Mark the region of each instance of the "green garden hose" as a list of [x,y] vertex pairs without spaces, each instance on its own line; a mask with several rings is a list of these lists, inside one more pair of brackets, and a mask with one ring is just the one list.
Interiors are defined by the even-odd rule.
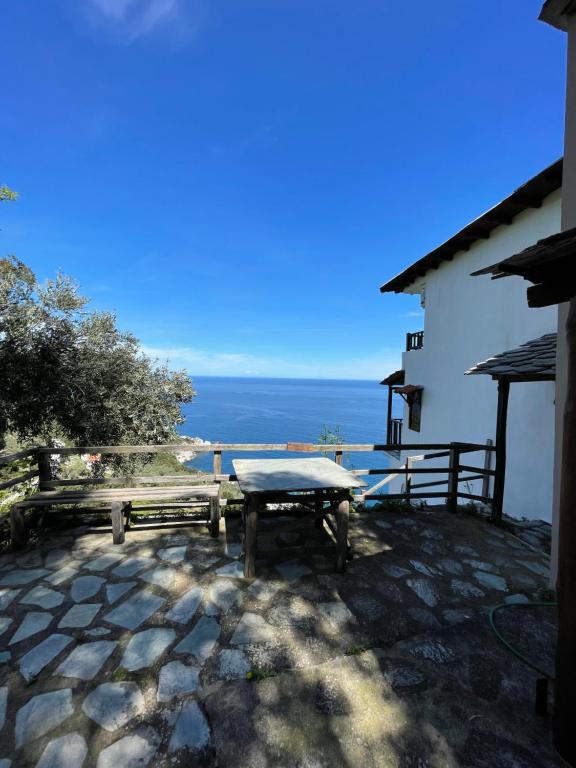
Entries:
[[494,617],[496,612],[504,608],[525,607],[553,607],[558,604],[555,602],[551,601],[547,602],[505,603],[491,608],[489,612],[489,623],[496,636],[505,647],[515,656],[521,661],[543,677],[549,680],[554,680],[554,677],[540,668],[528,659],[505,639],[496,627]]

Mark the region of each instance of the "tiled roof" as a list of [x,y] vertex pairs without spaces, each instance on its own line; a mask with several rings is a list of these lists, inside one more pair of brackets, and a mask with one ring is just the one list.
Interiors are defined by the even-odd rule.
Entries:
[[493,230],[504,224],[510,224],[516,216],[529,208],[539,208],[545,198],[553,192],[561,188],[562,182],[563,161],[560,159],[531,179],[502,201],[467,225],[445,242],[409,266],[401,273],[380,287],[380,292],[402,292],[418,279],[432,269],[436,269],[443,263],[451,260],[459,252],[469,250],[472,245],[480,239],[487,239]]
[[465,374],[485,374],[490,375],[494,378],[507,378],[513,381],[555,380],[556,371],[556,351],[557,333],[551,333],[527,342],[519,347],[503,352],[477,364],[468,370]]

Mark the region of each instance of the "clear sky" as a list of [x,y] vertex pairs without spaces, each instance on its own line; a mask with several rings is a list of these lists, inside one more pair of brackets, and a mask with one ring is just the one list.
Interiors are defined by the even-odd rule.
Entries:
[[215,0],[22,0],[2,3],[0,26],[2,49],[0,125],[0,182],[20,191],[21,199],[1,210],[0,253],[16,253],[44,279],[59,270],[76,277],[96,308],[116,310],[120,326],[135,332],[145,348],[196,374],[287,376],[379,379],[398,366],[405,332],[420,329],[421,318],[415,297],[380,295],[378,286],[561,155],[566,36],[537,21],[541,0]]

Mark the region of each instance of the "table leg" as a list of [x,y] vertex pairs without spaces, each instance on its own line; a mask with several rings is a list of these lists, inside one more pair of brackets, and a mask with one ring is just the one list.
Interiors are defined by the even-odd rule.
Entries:
[[245,551],[244,574],[245,578],[253,578],[255,574],[256,542],[259,504],[257,495],[253,494],[249,494],[246,499],[245,514],[245,541],[244,545]]
[[346,498],[339,501],[336,513],[337,535],[337,542],[336,546],[337,550],[336,567],[336,572],[342,572],[345,570],[347,557],[349,509],[349,500]]
[[315,491],[315,518],[314,522],[315,526],[318,530],[322,530],[323,528],[324,504],[322,491]]

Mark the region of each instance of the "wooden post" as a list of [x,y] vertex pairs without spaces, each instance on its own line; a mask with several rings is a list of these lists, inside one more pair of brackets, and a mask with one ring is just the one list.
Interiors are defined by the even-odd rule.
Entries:
[[244,578],[253,578],[255,575],[255,563],[256,555],[257,533],[258,514],[259,500],[257,494],[249,494],[246,499],[245,520],[245,551]]
[[451,470],[448,475],[448,485],[447,508],[449,512],[453,514],[457,512],[458,504],[458,485],[459,473],[460,451],[456,444],[451,443],[449,459],[449,469]]
[[324,509],[324,505],[323,494],[321,490],[315,490],[315,527],[319,530],[323,530]]
[[219,450],[215,450],[213,454],[213,464],[214,482],[220,482],[215,478],[222,473],[222,452]]
[[337,544],[336,571],[340,573],[344,571],[346,566],[348,542],[349,503],[347,496],[339,502],[336,513],[337,535]]
[[219,495],[210,497],[209,501],[210,515],[210,523],[209,528],[211,537],[217,538],[219,534],[220,508],[220,499]]
[[[490,475],[486,474],[483,479],[482,484],[482,491],[481,495],[487,499],[490,497]],[[485,450],[484,465],[484,469],[489,470],[491,469],[492,450]],[[494,445],[492,439],[486,439],[486,445],[490,446]]]
[[122,544],[125,539],[123,517],[124,502],[116,501],[111,504],[111,515],[113,539],[113,544]]
[[496,456],[495,473],[492,506],[492,520],[498,520],[502,519],[505,481],[506,463],[506,439],[507,417],[510,382],[505,377],[498,379],[498,396],[497,413],[496,436]]
[[[410,495],[411,490],[412,476],[410,472],[407,472],[405,482],[405,492]],[[406,457],[405,466],[406,470],[411,470],[413,463],[412,457]]]
[[335,453],[335,463],[341,466],[342,464],[343,456],[343,452],[340,450],[336,450]]
[[386,440],[387,444],[392,444],[393,441],[392,436],[392,425],[391,421],[392,415],[392,404],[393,394],[392,385],[388,385],[388,391],[387,414],[387,436]]
[[39,474],[39,491],[47,490],[47,487],[43,484],[52,480],[52,474],[50,460],[50,454],[42,452],[39,452],[37,458]]
[[25,516],[25,512],[23,508],[17,504],[12,506],[10,513],[11,539],[12,546],[15,550],[24,548],[28,540],[28,531]]
[[555,748],[569,765],[576,765],[576,740],[574,736],[574,709],[576,702],[576,518],[576,325],[576,298],[571,301],[566,327],[567,353],[567,386],[563,425],[562,462],[559,507],[557,600],[558,604],[558,636],[556,652],[555,687],[555,700],[553,722]]

